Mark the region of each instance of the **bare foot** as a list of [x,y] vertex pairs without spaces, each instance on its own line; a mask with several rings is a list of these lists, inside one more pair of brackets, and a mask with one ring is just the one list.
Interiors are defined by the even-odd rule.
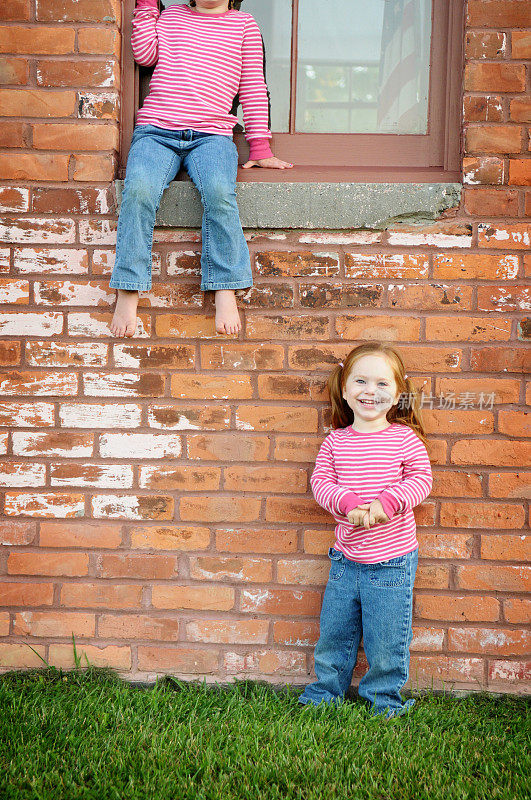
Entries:
[[113,335],[119,337],[132,337],[135,331],[137,322],[136,314],[139,297],[138,291],[133,291],[117,289],[117,300],[114,314],[110,328]]
[[215,323],[217,333],[232,334],[237,334],[241,329],[241,323],[237,306],[234,290],[217,290],[215,293],[215,304],[216,308]]

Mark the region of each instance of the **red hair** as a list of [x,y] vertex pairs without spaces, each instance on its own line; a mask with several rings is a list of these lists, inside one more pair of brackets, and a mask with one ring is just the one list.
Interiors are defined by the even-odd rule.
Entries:
[[356,362],[361,358],[368,355],[380,355],[387,360],[393,372],[399,394],[399,401],[387,412],[386,417],[389,423],[406,425],[412,429],[426,446],[427,436],[420,409],[420,402],[417,391],[405,373],[405,369],[401,356],[395,348],[383,342],[370,342],[355,347],[348,355],[343,364],[338,364],[332,373],[328,381],[328,385],[332,410],[331,422],[334,429],[346,427],[354,422],[354,413],[343,397],[344,388],[349,375]]

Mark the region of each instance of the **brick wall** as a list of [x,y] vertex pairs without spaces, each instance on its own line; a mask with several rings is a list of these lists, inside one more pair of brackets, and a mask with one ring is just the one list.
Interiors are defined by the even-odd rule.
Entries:
[[[0,294],[5,305],[0,315],[0,447],[6,456],[0,469],[0,595],[0,670],[42,665],[28,644],[53,665],[72,666],[71,634],[92,663],[112,665],[129,678],[147,679],[164,672],[223,681],[242,675],[301,684],[309,679],[332,527],[307,490],[313,459],[329,423],[324,384],[331,365],[359,341],[380,338],[397,343],[416,385],[444,402],[425,409],[435,481],[432,495],[416,511],[421,547],[415,606],[412,683],[521,692],[525,667],[526,496],[525,338],[529,336],[527,273],[529,269],[529,163],[527,135],[530,37],[527,0],[469,0],[466,37],[464,198],[461,208],[430,225],[400,225],[382,232],[248,231],[257,286],[242,298],[246,327],[239,340],[215,336],[209,297],[205,306],[198,285],[198,232],[162,229],[156,232],[154,290],[143,299],[136,338],[114,342],[108,333],[113,294],[108,288],[116,226],[112,188],[118,133],[120,9],[118,0],[12,0],[0,6],[0,167],[1,187]],[[454,392],[455,409],[443,407]]]

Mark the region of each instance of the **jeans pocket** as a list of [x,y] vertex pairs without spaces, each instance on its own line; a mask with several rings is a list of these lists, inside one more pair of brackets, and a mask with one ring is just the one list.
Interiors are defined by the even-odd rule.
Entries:
[[329,576],[329,580],[335,581],[340,579],[344,573],[346,564],[344,555],[340,552],[331,547],[329,550],[328,554],[331,561]]
[[406,566],[406,554],[386,561],[371,564],[369,568],[369,578],[372,585],[379,587],[399,587],[405,584]]

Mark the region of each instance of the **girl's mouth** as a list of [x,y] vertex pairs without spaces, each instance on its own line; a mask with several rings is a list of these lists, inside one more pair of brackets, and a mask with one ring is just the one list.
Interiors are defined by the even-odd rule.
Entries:
[[363,400],[359,399],[358,402],[362,403],[364,405],[373,407],[375,403],[373,400]]

